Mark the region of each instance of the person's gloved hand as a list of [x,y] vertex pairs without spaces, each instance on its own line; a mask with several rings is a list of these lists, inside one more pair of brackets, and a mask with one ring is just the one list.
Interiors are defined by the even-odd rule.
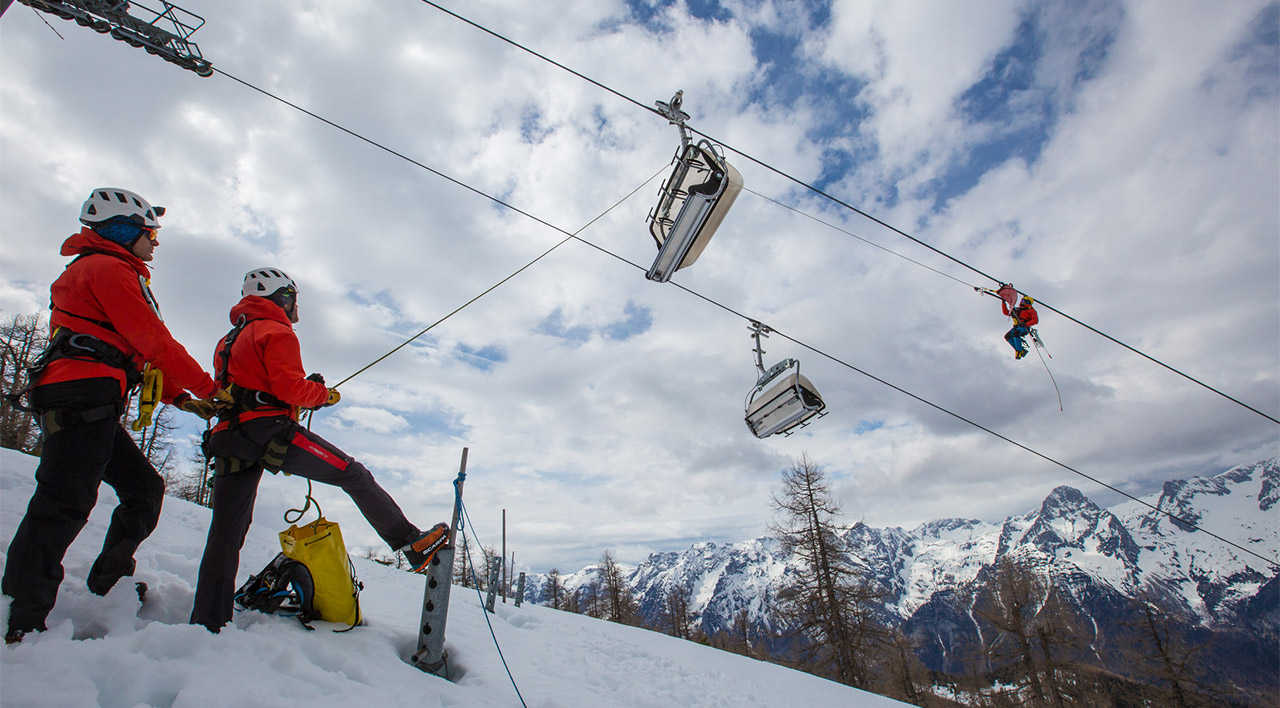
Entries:
[[312,373],[306,377],[306,380],[320,383],[325,385],[325,380],[322,374],[318,373]]
[[205,420],[209,420],[225,409],[232,405],[232,397],[224,390],[219,390],[210,399],[196,399],[187,394],[182,394],[174,402],[181,410],[195,414]]

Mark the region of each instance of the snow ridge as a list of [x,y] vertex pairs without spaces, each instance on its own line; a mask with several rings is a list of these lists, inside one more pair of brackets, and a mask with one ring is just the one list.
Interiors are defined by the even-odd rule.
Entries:
[[[1084,605],[1134,596],[1143,589],[1155,587],[1176,597],[1206,624],[1229,622],[1277,573],[1268,564],[1134,501],[1103,509],[1077,489],[1063,485],[1051,491],[1039,508],[996,524],[978,520],[952,518],[930,521],[911,529],[870,527],[859,522],[841,533],[850,561],[864,569],[888,592],[885,607],[890,622],[907,622],[927,605],[964,595],[999,558],[1012,555],[1064,581]],[[634,569],[628,578],[646,617],[655,620],[668,593],[686,592],[690,609],[703,631],[714,634],[731,626],[735,617],[745,609],[754,623],[772,627],[769,605],[796,559],[783,554],[776,539],[765,537],[731,544],[699,543],[684,551],[653,554]],[[1280,499],[1280,462],[1275,458],[1233,468],[1218,475],[1166,482],[1161,492],[1143,499],[1155,507],[1210,529],[1267,558],[1280,558],[1280,530],[1272,510]],[[567,576],[566,587],[579,588],[591,581],[592,568]],[[528,591],[529,600],[541,601],[541,577],[535,575]]]

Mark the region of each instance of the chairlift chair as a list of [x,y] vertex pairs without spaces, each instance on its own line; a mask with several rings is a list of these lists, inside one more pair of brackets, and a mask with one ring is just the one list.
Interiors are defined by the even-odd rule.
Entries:
[[681,131],[682,143],[675,156],[673,171],[660,190],[658,206],[649,214],[650,232],[658,246],[658,255],[645,277],[656,282],[667,282],[676,270],[689,266],[699,257],[743,187],[742,175],[719,153],[719,148],[706,139],[693,143],[683,122],[689,115],[679,110],[682,91],[676,93],[670,104],[657,102],[664,113]]
[[825,416],[825,402],[809,379],[800,373],[799,361],[789,358],[780,362],[765,370],[762,361],[763,350],[760,345],[760,337],[768,335],[769,327],[753,321],[752,326],[756,343],[756,361],[760,376],[755,386],[748,394],[745,405],[745,422],[755,436],[762,439],[777,433],[788,435],[796,428],[805,426],[815,417]]

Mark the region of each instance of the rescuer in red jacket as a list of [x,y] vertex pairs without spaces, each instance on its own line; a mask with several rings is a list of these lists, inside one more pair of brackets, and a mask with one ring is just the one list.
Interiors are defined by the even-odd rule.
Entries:
[[1038,315],[1033,306],[1035,301],[1029,296],[1024,296],[1019,304],[1011,309],[1008,303],[1002,299],[1002,310],[1004,314],[1012,317],[1015,324],[1006,334],[1005,338],[1015,350],[1015,359],[1020,359],[1026,356],[1028,351],[1024,338],[1030,332],[1030,328],[1038,323]]
[[219,420],[206,441],[205,452],[214,462],[211,525],[201,561],[191,621],[217,633],[232,618],[239,554],[250,526],[258,485],[264,470],[287,473],[342,488],[385,542],[394,550],[403,551],[413,570],[421,573],[447,538],[448,525],[440,523],[425,533],[409,522],[400,508],[362,464],[298,423],[298,411],[334,405],[341,399],[338,390],[327,388],[320,374],[306,375],[301,359],[299,342],[292,325],[298,321],[297,286],[284,272],[274,268],[258,268],[246,274],[240,300],[229,313],[233,328],[216,346],[214,364],[218,387],[228,389],[235,403],[218,413]]
[[[32,371],[28,388],[9,399],[37,416],[41,429],[42,455],[36,474],[37,487],[8,550],[0,591],[12,598],[5,642],[19,642],[27,632],[43,631],[64,573],[62,563],[65,553],[87,521],[103,481],[112,486],[119,498],[100,553],[86,577],[90,591],[104,596],[120,578],[134,574],[136,547],[153,532],[161,511],[164,481],[119,422],[131,390],[142,378],[144,365],[163,373],[162,400],[208,418],[213,414],[215,389],[212,379],[168,332],[149,286],[148,262],[153,259],[162,207],[154,207],[130,190],[100,187],[82,204],[82,230],[65,241],[60,253],[76,257],[51,286],[51,339]],[[20,402],[24,394],[31,406]]]

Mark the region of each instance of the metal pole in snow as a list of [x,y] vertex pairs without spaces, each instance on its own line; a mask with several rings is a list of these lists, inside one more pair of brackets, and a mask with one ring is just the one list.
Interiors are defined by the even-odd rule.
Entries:
[[502,602],[505,604],[507,600],[507,588],[508,584],[507,577],[507,571],[505,562],[506,556],[506,510],[502,509],[502,554],[504,562],[502,567],[501,590]]
[[444,650],[445,630],[454,562],[456,533],[460,519],[461,501],[468,454],[468,448],[463,447],[459,473],[454,482],[455,490],[455,501],[448,541],[435,555],[425,572],[426,582],[418,639],[417,649],[409,661],[419,669],[448,679],[447,672],[447,654]]

